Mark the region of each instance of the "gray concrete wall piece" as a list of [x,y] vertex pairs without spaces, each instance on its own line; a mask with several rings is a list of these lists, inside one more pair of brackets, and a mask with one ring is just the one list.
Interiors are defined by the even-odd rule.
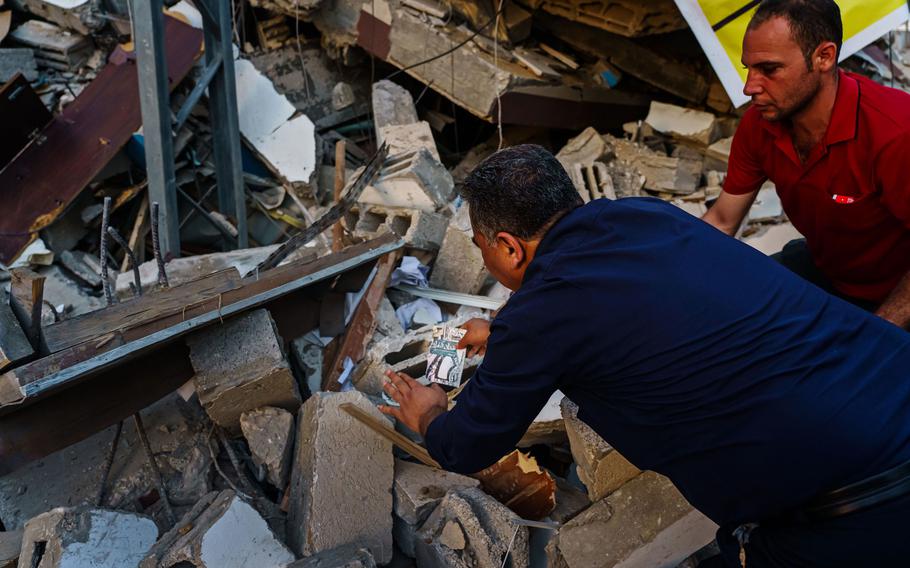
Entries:
[[439,249],[445,236],[449,220],[444,214],[428,212],[414,209],[392,208],[366,204],[360,204],[351,210],[346,217],[346,224],[356,237],[368,240],[389,232],[401,236],[410,247],[434,252]]
[[396,458],[395,464],[394,501],[394,510],[396,515],[412,525],[417,525],[424,522],[449,490],[479,487],[480,483],[477,479]]
[[158,528],[151,519],[141,515],[84,507],[68,509],[62,507],[42,514],[26,522],[19,561],[19,568],[92,568],[100,566],[137,566],[158,538]]
[[511,542],[511,551],[505,566],[513,568],[527,568],[529,564],[529,535],[527,527],[516,525],[517,515],[478,488],[469,488],[449,492],[420,529],[416,547],[418,568],[442,565],[468,566],[473,567],[501,566]]
[[348,545],[322,552],[299,560],[284,568],[375,568],[376,564],[372,555],[368,549],[355,545]]
[[378,564],[388,563],[392,557],[392,490],[394,474],[392,444],[339,408],[343,403],[353,403],[381,421],[386,419],[361,392],[350,391],[342,393],[316,393],[301,408],[298,420],[298,430],[291,484],[288,524],[289,543],[299,555],[310,555],[348,544],[358,544],[369,549]]
[[196,373],[194,380],[200,401],[213,421],[235,433],[239,432],[239,419],[243,412],[265,406],[274,406],[296,411],[301,401],[297,385],[286,360],[275,324],[267,310],[254,310],[227,320],[223,325],[211,326],[189,337],[190,357]]
[[594,504],[560,528],[558,536],[548,547],[551,562],[573,568],[586,568],[593,566],[608,568],[672,568],[691,554],[710,542],[714,537],[717,526],[690,505],[667,478],[653,472],[645,472],[606,498]]
[[446,206],[454,193],[454,182],[451,175],[442,163],[425,146],[420,148],[391,156],[384,165],[380,174],[373,184],[365,188],[358,201],[364,203],[380,206],[422,210],[428,212],[434,212]]
[[591,501],[598,501],[640,474],[640,470],[629,462],[602,438],[589,426],[578,418],[578,406],[566,397],[560,404],[572,455],[576,462],[579,477],[586,487]]
[[144,559],[140,568],[169,568],[187,562],[198,568],[244,568],[254,566],[258,568],[280,568],[295,560],[295,556],[284,544],[280,542],[262,517],[252,506],[229,489],[218,493],[211,493],[199,501],[195,507],[170,531],[163,536]]
[[431,287],[462,293],[476,294],[481,290],[489,275],[484,264],[480,251],[472,241],[473,233],[471,226],[468,205],[463,205],[455,214],[450,222],[443,242],[432,270],[429,282]]
[[408,90],[388,80],[380,80],[373,85],[372,97],[373,119],[377,132],[384,127],[388,126],[413,124],[419,121],[416,107],[412,96]]
[[255,464],[265,468],[270,483],[281,491],[285,488],[289,477],[294,438],[294,415],[284,409],[273,407],[263,407],[255,410],[244,412],[240,418],[240,426],[244,436],[247,441]]

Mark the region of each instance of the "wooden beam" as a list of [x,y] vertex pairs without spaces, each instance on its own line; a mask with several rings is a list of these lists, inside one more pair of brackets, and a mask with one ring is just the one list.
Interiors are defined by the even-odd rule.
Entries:
[[37,350],[41,348],[41,318],[45,277],[27,268],[18,268],[10,271],[11,280],[10,287],[10,306],[32,346]]

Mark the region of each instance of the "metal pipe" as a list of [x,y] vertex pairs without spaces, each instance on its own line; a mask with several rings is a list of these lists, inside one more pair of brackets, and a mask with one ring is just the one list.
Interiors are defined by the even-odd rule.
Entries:
[[102,507],[106,487],[108,483],[111,469],[115,458],[121,435],[123,427],[123,421],[121,420],[116,427],[109,451],[108,452],[103,469],[101,483],[98,494],[95,501],[96,506]]
[[158,227],[159,217],[159,202],[152,202],[151,207],[151,226],[153,250],[153,254],[157,263],[158,269],[158,284],[165,288],[169,287],[164,260],[161,253]]
[[136,428],[147,459],[152,470],[153,478],[155,483],[170,523],[172,527],[177,521],[176,517],[169,501],[164,483],[161,473],[152,451],[148,437],[140,415],[137,411],[133,416]]
[[108,232],[111,202],[111,197],[105,197],[103,204],[102,224],[101,229],[100,254],[101,273],[103,289],[107,305],[110,306],[114,303],[112,291],[110,287],[107,253],[108,249],[108,243],[107,238]]

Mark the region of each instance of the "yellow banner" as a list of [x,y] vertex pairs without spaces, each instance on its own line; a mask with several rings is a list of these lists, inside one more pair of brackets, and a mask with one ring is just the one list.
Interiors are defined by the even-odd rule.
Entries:
[[[750,99],[742,93],[747,72],[741,64],[742,42],[746,28],[759,2],[746,0],[674,0],[692,29],[734,104],[739,107]],[[850,56],[907,20],[909,16],[907,0],[837,0],[844,24],[844,43],[840,59]]]

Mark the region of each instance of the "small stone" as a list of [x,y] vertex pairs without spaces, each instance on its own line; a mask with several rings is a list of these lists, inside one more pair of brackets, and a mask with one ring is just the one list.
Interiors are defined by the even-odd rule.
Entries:
[[294,434],[294,418],[292,414],[284,409],[272,407],[264,407],[243,413],[240,418],[240,427],[248,443],[254,463],[267,471],[269,482],[278,489],[285,489],[290,471]]

